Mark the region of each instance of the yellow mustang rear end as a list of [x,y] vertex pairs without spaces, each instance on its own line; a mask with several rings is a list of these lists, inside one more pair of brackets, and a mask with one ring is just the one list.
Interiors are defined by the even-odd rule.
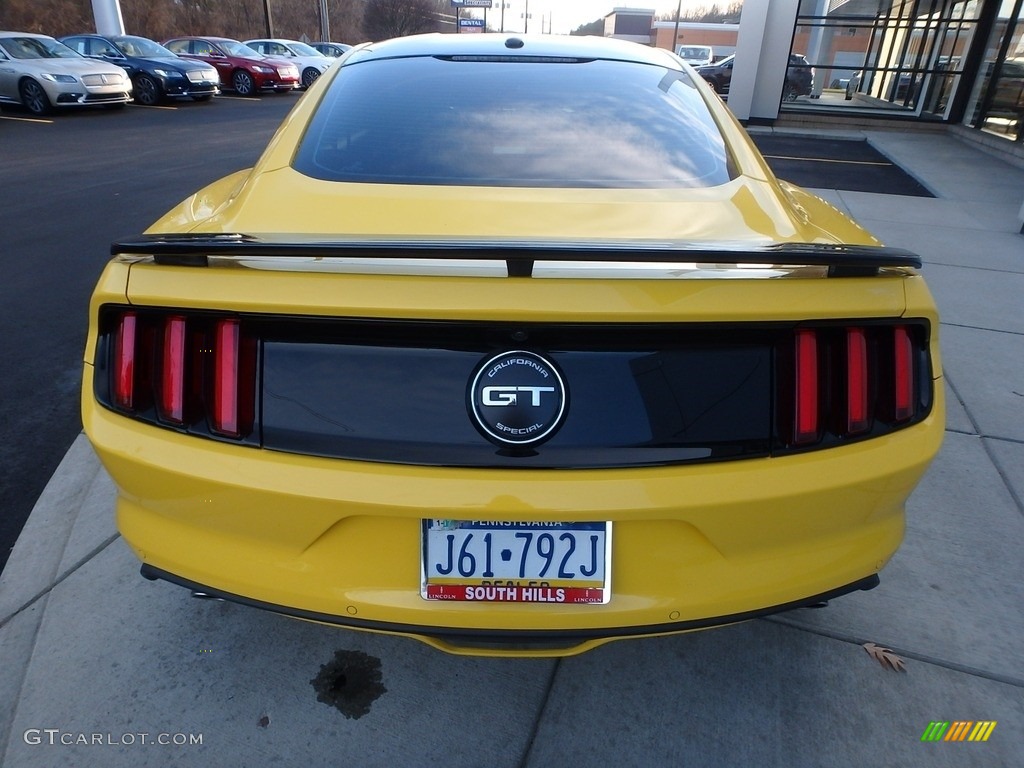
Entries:
[[903,537],[905,502],[938,448],[944,427],[937,315],[913,254],[888,248],[818,198],[776,180],[717,97],[665,52],[607,40],[483,35],[410,38],[362,47],[327,72],[298,103],[256,166],[195,193],[139,237],[118,243],[93,297],[83,388],[85,429],[118,486],[119,529],[141,559],[143,575],[303,619],[410,636],[457,653],[564,656],[613,639],[678,632],[730,623],[871,588]]

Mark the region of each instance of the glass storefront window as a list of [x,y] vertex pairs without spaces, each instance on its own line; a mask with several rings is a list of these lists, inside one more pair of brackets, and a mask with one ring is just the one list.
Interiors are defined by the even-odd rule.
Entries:
[[1024,142],[1024,8],[1024,0],[1003,0],[987,47],[978,82],[968,114],[972,115],[970,125],[1017,142]]
[[791,52],[803,55],[814,70],[814,83],[809,94],[783,104],[783,110],[839,110],[863,114],[896,114],[927,119],[948,120],[956,90],[962,86],[963,64],[978,26],[981,0],[801,0]]

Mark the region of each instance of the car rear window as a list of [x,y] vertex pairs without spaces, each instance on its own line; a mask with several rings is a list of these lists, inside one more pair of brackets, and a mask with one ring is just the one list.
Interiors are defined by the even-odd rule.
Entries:
[[706,187],[725,183],[733,176],[723,137],[687,73],[654,65],[602,60],[550,60],[504,57],[500,59],[423,57],[360,62],[342,69],[319,106],[294,157],[293,168],[308,176],[329,181],[438,185],[647,188]]

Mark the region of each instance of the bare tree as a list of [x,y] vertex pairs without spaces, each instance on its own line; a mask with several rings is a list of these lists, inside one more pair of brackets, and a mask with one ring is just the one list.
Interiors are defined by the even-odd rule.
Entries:
[[[265,29],[264,0],[120,0],[126,32],[158,40],[185,34],[220,35],[241,40],[263,36]],[[95,26],[90,0],[0,0],[0,29],[43,33],[55,36],[93,31]],[[297,39],[319,39],[318,3],[313,0],[270,0],[275,24],[275,33],[281,37]],[[355,43],[368,38],[362,29],[363,10],[368,4],[362,0],[328,0],[332,34],[339,41]],[[429,11],[416,8],[421,5],[433,10],[433,0],[406,0],[401,3],[413,17],[418,13],[429,17]]]
[[209,0],[182,0],[175,4],[175,19],[177,30],[176,34],[194,35],[199,34],[224,34],[220,30],[211,25],[215,10]]
[[435,19],[436,5],[432,0],[368,0],[363,20],[363,32],[370,40],[379,40],[416,34],[435,30],[437,23]]
[[602,18],[589,23],[583,24],[579,26],[569,34],[574,35],[580,35],[585,36],[590,35],[603,36],[605,27],[605,20]]
[[362,0],[329,0],[328,4],[330,15],[332,36],[334,40],[351,44],[355,44],[367,39],[363,32],[363,20],[365,4]]
[[[295,0],[272,0],[275,28],[275,32],[278,37],[290,39],[315,41],[320,39],[319,3],[314,0],[299,2]],[[363,37],[361,28],[364,4],[363,0],[329,0],[328,7],[331,35],[334,41],[350,43],[361,42]]]
[[46,34],[57,37],[65,35],[90,31],[95,28],[90,0],[4,0],[0,6],[0,29]]
[[[688,9],[680,14],[680,20],[689,22],[710,23],[722,23],[738,19],[742,9],[742,1],[737,1],[724,6],[715,3]],[[662,21],[675,21],[675,12],[667,12],[658,15],[657,20]]]
[[121,9],[126,32],[151,38],[160,41],[179,33],[174,18],[174,9],[171,3],[160,0],[120,0]]

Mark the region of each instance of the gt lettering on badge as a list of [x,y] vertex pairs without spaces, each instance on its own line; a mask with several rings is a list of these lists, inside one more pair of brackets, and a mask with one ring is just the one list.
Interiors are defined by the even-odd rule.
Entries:
[[518,393],[530,393],[530,405],[538,408],[541,404],[541,393],[547,392],[552,393],[556,391],[554,387],[516,386],[487,386],[482,389],[482,404],[488,406],[509,406],[518,404]]

